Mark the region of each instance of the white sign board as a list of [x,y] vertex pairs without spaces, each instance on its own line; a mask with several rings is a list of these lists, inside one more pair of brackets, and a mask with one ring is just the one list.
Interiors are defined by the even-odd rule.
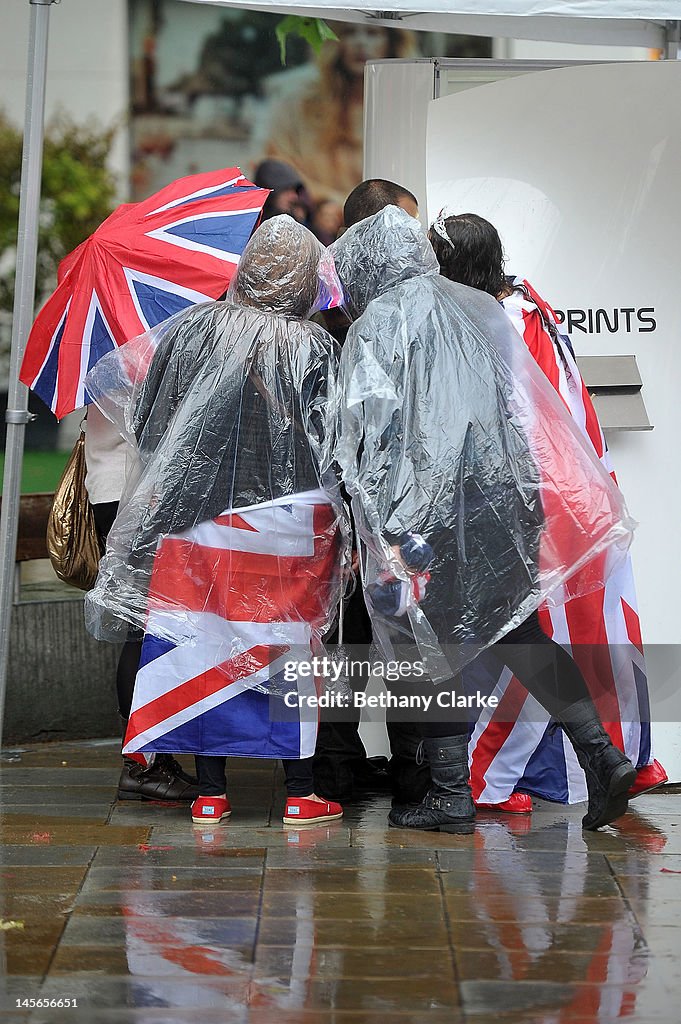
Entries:
[[[488,218],[499,230],[507,256],[507,271],[527,277],[550,303],[565,314],[577,355],[635,355],[643,382],[642,394],[654,431],[609,434],[608,439],[618,477],[633,515],[639,522],[633,553],[644,640],[647,644],[652,698],[667,688],[668,665],[681,662],[681,647],[655,650],[652,645],[681,645],[679,590],[681,578],[681,476],[679,472],[681,436],[681,204],[678,199],[681,176],[681,62],[652,62],[572,67],[530,74],[466,91],[429,103],[427,142],[428,215],[431,221],[443,206],[451,213],[473,212]],[[670,743],[675,742],[671,728],[661,729]],[[670,717],[660,706],[656,717]]]

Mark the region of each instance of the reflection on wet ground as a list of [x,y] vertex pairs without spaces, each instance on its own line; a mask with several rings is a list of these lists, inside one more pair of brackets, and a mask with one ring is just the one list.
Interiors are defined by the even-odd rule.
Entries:
[[[186,807],[113,801],[120,761],[115,742],[35,746],[5,753],[0,761],[0,874],[0,1008],[3,1020],[41,1022],[220,1022],[224,1024],[457,1024],[462,1021],[540,1024],[678,1023],[681,983],[681,796],[664,792],[640,798],[618,826],[590,835],[580,828],[581,809],[537,803],[532,818],[481,814],[474,836],[416,834],[387,828],[388,797],[380,795],[348,807],[344,821],[302,830],[282,829],[283,790],[279,767],[269,762],[233,761],[229,788],[235,812],[227,825],[192,828]],[[77,1008],[59,1007],[59,1000],[77,1000]]]

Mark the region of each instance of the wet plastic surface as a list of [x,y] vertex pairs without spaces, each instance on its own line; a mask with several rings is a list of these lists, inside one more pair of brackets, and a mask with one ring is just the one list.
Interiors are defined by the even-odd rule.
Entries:
[[[0,761],[1,819],[0,957],[4,973],[0,1009],[8,1021],[160,1024],[169,1021],[233,1024],[422,1024],[501,1021],[516,1024],[610,1024],[622,1020],[676,1024],[681,973],[681,795],[661,793],[639,798],[618,825],[589,835],[580,828],[581,809],[537,803],[531,818],[481,814],[473,836],[418,834],[387,828],[388,796],[376,796],[346,807],[345,819],[327,826],[284,830],[280,823],[284,797],[279,764],[232,760],[227,786],[235,810],[227,825],[192,828],[187,807],[114,802],[120,760],[115,742],[37,746],[5,753]],[[77,999],[77,1008],[21,1008],[15,1000]]]
[[[332,456],[335,439],[335,385],[337,350],[330,335],[304,318],[328,302],[333,285],[333,266],[316,237],[288,216],[270,219],[255,232],[243,254],[226,301],[194,305],[100,360],[87,377],[88,393],[131,444],[126,487],[94,588],[86,598],[86,626],[100,640],[126,639],[129,628],[148,629],[148,612],[154,612],[155,635],[177,644],[205,642],[191,612],[250,621],[276,621],[275,611],[285,621],[308,621],[299,606],[321,577],[319,565],[304,569],[307,549],[298,535],[332,548],[343,512]],[[238,529],[266,534],[269,541],[255,550],[273,557],[266,579],[246,589],[239,552],[251,550],[231,534]],[[303,526],[305,511],[315,504],[329,506],[322,525]],[[239,653],[239,640],[230,645],[217,629],[215,641],[224,643],[222,662]],[[312,633],[328,625],[329,610],[322,600]],[[158,564],[167,540],[167,560],[180,567],[179,575]],[[302,592],[281,596],[289,577],[295,576]],[[338,571],[330,569],[332,595],[340,591]],[[236,512],[255,514],[257,521],[244,524]],[[289,511],[289,520],[282,525],[281,507]],[[215,551],[227,551],[221,563]],[[297,571],[292,572],[290,561],[295,556]],[[189,595],[183,575],[191,578]]]
[[340,362],[341,425],[338,455],[363,544],[363,579],[375,629],[386,648],[389,633],[412,634],[424,656],[432,649],[459,646],[456,657],[448,651],[449,661],[466,661],[524,620],[543,600],[563,604],[568,598],[600,588],[630,544],[632,526],[621,495],[494,299],[439,276],[438,261],[417,220],[393,205],[351,227],[331,247],[353,321]]

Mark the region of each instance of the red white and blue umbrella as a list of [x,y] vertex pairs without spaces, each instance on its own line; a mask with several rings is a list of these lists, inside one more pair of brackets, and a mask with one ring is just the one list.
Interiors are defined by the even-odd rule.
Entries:
[[59,418],[88,403],[83,383],[87,373],[103,355],[193,304],[217,298],[224,291],[259,218],[269,191],[255,187],[236,167],[179,179],[143,202],[119,206],[89,238],[60,263],[57,288],[39,314],[29,335],[20,377]]

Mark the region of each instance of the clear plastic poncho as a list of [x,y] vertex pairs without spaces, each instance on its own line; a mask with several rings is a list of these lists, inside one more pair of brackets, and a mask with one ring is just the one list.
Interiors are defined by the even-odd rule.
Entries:
[[[330,626],[340,595],[346,536],[345,513],[332,463],[335,432],[336,345],[330,335],[304,318],[327,303],[335,275],[321,245],[308,230],[286,216],[270,219],[257,230],[243,254],[226,300],[194,306],[99,361],[86,379],[87,391],[107,416],[115,421],[134,447],[136,461],[110,533],[95,588],[86,598],[86,624],[98,639],[125,640],[131,627],[166,643],[211,652],[211,671],[252,649],[289,650],[295,642],[308,651]],[[242,685],[270,690],[266,668],[251,671],[241,666]]]
[[570,579],[579,567],[590,566],[578,579],[582,594],[601,585],[630,544],[633,526],[621,496],[498,304],[490,296],[442,278],[433,251],[418,221],[392,206],[350,228],[331,248],[350,314],[355,319],[342,352],[340,378],[342,405],[338,457],[349,492],[361,542],[363,583],[375,631],[389,657],[394,639],[416,641],[434,679],[451,674],[439,658],[458,668],[523,621],[542,601],[561,603],[573,595]]

